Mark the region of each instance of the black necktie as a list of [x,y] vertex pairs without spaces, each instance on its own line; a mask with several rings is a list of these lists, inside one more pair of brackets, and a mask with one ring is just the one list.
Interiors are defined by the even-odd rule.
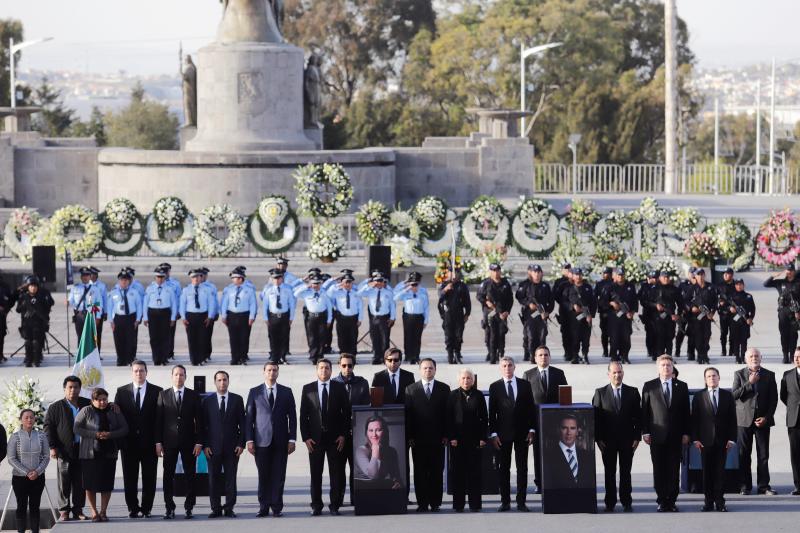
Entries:
[[346,292],[346,307],[349,311],[350,307],[350,292],[348,289]]
[[713,410],[714,414],[716,414],[718,409],[718,403],[717,399],[716,392],[715,390],[712,390],[712,402]]
[[136,405],[138,410],[141,410],[141,387],[137,387],[137,390],[135,399]]
[[512,402],[515,401],[515,397],[514,392],[511,381],[507,381],[508,396]]
[[391,380],[392,396],[395,397],[396,397],[396,384],[395,375],[393,374],[391,374]]
[[182,404],[182,395],[181,391],[177,391],[177,408],[179,412],[180,412]]
[[194,298],[196,311],[200,311],[199,291],[199,286],[195,284],[194,289]]
[[618,412],[621,410],[621,389],[615,389],[614,391],[615,407]]
[[280,292],[281,292],[279,287],[277,290],[276,303],[277,310],[279,313],[282,309],[282,306]]
[[274,398],[273,389],[271,388],[269,388],[268,398],[268,402],[269,404],[271,409],[274,408],[274,402],[275,402]]
[[431,384],[429,383],[427,383],[425,393],[426,391],[426,396],[429,400],[431,396]]
[[237,286],[236,291],[235,302],[235,306],[238,306],[240,302],[240,298],[241,286]]
[[130,313],[129,306],[129,302],[127,296],[127,289],[123,289],[123,297],[124,311],[125,315],[131,314]]
[[381,309],[381,289],[377,289],[376,306],[376,313],[380,311]]
[[323,388],[321,396],[321,415],[324,429],[326,426],[327,416],[328,400],[328,396],[327,383],[323,383],[322,386]]
[[543,371],[542,374],[542,383],[545,393],[547,392],[548,388],[548,382],[547,375],[546,371]]
[[225,400],[225,396],[222,396],[220,405],[219,409],[220,415],[220,419],[223,420],[225,416],[226,407]]
[[671,394],[670,388],[668,382],[664,382],[664,396],[665,402],[668,408],[670,406]]

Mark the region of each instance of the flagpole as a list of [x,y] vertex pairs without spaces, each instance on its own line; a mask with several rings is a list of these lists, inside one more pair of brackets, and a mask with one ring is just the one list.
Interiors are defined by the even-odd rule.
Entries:
[[65,282],[67,299],[66,312],[66,322],[67,356],[68,368],[72,367],[71,359],[70,338],[70,328],[69,305],[69,297],[74,280],[73,276],[71,254],[69,250],[65,250],[65,265],[66,277]]

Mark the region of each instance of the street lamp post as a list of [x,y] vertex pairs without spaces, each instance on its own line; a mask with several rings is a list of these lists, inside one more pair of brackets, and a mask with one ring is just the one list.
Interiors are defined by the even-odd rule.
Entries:
[[[541,45],[526,49],[523,42],[520,46],[520,110],[525,113],[526,109],[526,96],[525,65],[525,61],[528,57],[539,54],[549,49],[560,46],[564,43],[558,42],[555,42]],[[524,115],[521,119],[520,137],[526,137],[526,129],[525,118]]]
[[573,156],[572,175],[572,195],[577,194],[577,147],[582,137],[582,135],[578,133],[574,133],[569,135],[568,142],[568,146],[571,151]]
[[16,107],[16,90],[15,83],[16,85],[15,72],[15,54],[23,49],[33,45],[52,40],[53,38],[51,37],[29,41],[25,41],[17,44],[14,43],[13,37],[9,39],[9,49],[10,55],[9,59],[10,73],[10,100],[12,109]]

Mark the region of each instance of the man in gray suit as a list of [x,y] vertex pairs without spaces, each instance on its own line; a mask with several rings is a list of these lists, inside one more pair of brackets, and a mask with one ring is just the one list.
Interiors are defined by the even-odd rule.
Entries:
[[275,517],[282,517],[283,497],[288,456],[295,451],[297,424],[295,402],[291,388],[277,384],[279,372],[278,362],[269,361],[263,366],[264,383],[252,388],[249,393],[246,406],[245,437],[248,452],[254,455],[258,472],[258,489],[259,511],[256,517],[267,517],[271,508]]
[[759,494],[774,495],[778,494],[770,487],[769,460],[769,449],[770,429],[774,424],[774,416],[778,400],[778,394],[775,374],[761,366],[761,353],[757,348],[751,347],[745,352],[745,360],[747,367],[735,372],[732,391],[736,404],[737,425],[740,473],[740,494],[749,495],[752,490],[752,480],[751,461],[753,437],[755,437],[757,453],[757,489]]
[[780,391],[780,399],[786,406],[787,414],[786,418],[790,447],[790,452],[793,475],[794,489],[792,495],[800,495],[800,346],[794,350],[793,359],[794,367],[788,370],[783,374]]

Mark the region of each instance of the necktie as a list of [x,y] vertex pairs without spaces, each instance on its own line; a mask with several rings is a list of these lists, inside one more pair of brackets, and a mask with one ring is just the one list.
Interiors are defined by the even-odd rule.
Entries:
[[352,390],[350,382],[346,382],[345,384],[347,395],[348,393],[348,399],[352,400],[351,394]]
[[381,289],[377,289],[376,306],[376,313],[380,311],[381,309]]
[[395,374],[391,374],[391,385],[393,397],[396,397],[397,393],[396,386]]
[[350,292],[348,289],[346,292],[346,307],[349,311],[351,305],[350,302]]
[[664,382],[663,386],[664,386],[663,392],[666,405],[669,407],[671,403],[671,393],[668,382]]
[[621,409],[621,388],[620,390],[619,388],[614,390],[615,404],[616,410],[619,412]]
[[194,298],[196,311],[200,311],[199,291],[199,286],[195,284],[194,289]]
[[130,314],[129,303],[127,296],[127,289],[123,289],[123,296],[124,314],[126,315]]
[[547,392],[548,388],[548,382],[547,373],[548,372],[544,371],[542,373],[542,383],[545,393]]
[[323,428],[327,427],[326,426],[327,415],[328,401],[328,396],[327,383],[322,383],[323,388],[321,396],[321,416],[323,424]]
[[274,398],[273,389],[269,387],[268,394],[268,402],[270,406],[271,409],[274,408],[274,402],[275,402]]
[[716,414],[718,409],[717,390],[712,390],[712,402],[713,410],[714,414]]
[[137,408],[137,409],[141,410],[141,387],[137,387],[137,390],[135,400]]
[[315,292],[313,298],[316,300],[318,300],[320,295],[319,292]]
[[86,297],[90,288],[89,284],[84,287],[84,292],[81,299],[81,306],[82,310],[86,311]]
[[240,298],[241,286],[237,286],[236,291],[235,302],[235,306],[238,306],[240,303]]
[[426,386],[426,396],[429,400],[430,399],[431,393],[431,387],[430,383],[427,383]]
[[509,380],[507,383],[507,390],[509,399],[513,402],[515,399],[514,391],[512,385],[512,381]]
[[276,303],[276,307],[279,312],[282,310],[282,305],[281,300],[280,289],[277,290]]
[[567,449],[568,457],[568,463],[574,479],[577,480],[578,472],[578,468],[577,461],[572,449]]
[[182,402],[182,395],[181,391],[177,391],[177,407],[179,412],[181,410]]
[[220,419],[223,420],[225,416],[226,407],[225,396],[222,396],[220,405],[219,409],[220,415]]

